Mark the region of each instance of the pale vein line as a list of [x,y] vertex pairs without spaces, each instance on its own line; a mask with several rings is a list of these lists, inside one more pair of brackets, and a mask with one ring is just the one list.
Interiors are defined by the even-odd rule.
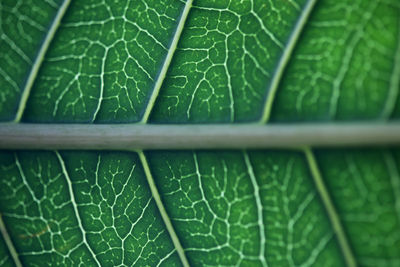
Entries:
[[3,238],[10,253],[16,267],[21,267],[24,265],[22,265],[17,252],[10,237],[8,233],[1,214],[0,215],[0,231]]
[[334,206],[327,189],[325,185],[317,163],[313,153],[311,149],[307,147],[304,150],[305,155],[310,169],[311,175],[314,181],[317,190],[321,198],[323,204],[327,212],[328,217],[330,221],[337,239],[345,261],[348,267],[353,267],[357,266],[355,258],[351,249],[342,225],[337,212]]
[[334,119],[337,113],[338,106],[341,89],[343,83],[351,65],[351,61],[354,55],[354,52],[358,43],[359,43],[362,38],[363,34],[362,30],[360,30],[353,34],[352,34],[349,45],[346,48],[340,65],[341,65],[336,77],[333,82],[331,99],[329,105],[329,115],[331,119]]
[[67,171],[65,165],[64,161],[58,151],[55,151],[55,153],[61,166],[63,174],[64,174],[66,181],[68,185],[68,190],[75,214],[75,215],[77,219],[78,225],[82,235],[84,245],[85,245],[91,254],[97,265],[98,266],[102,266],[98,260],[94,252],[88,242],[86,238],[86,234],[83,226],[76,202],[72,184],[71,180]]
[[156,266],[157,267],[161,266],[162,263],[166,260],[174,253],[175,253],[175,249],[173,250],[162,258]]
[[398,29],[398,42],[394,60],[394,66],[390,81],[390,85],[387,97],[386,104],[384,107],[382,114],[382,117],[387,119],[388,117],[389,119],[392,114],[396,104],[399,92],[400,84],[400,18],[399,16]]
[[304,8],[301,13],[292,33],[289,38],[287,44],[279,61],[276,69],[271,81],[266,98],[266,100],[260,122],[265,123],[269,120],[272,108],[273,103],[280,81],[294,49],[306,23],[317,1],[318,0],[308,0]]
[[30,94],[31,89],[37,76],[37,74],[44,59],[44,57],[54,36],[63,17],[71,1],[72,0],[64,0],[53,21],[49,28],[49,30],[41,46],[33,64],[30,72],[28,76],[27,81],[23,89],[18,108],[14,122],[19,122],[21,119],[26,106],[27,101]]
[[198,182],[202,200],[205,204],[207,208],[212,215],[214,221],[217,217],[217,216],[213,211],[213,210],[209,204],[209,203],[206,198],[205,195],[203,187],[203,183],[201,179],[201,175],[198,162],[197,155],[194,151],[193,154],[193,160],[195,165],[195,169],[196,173],[197,181]]
[[158,95],[164,80],[168,69],[171,62],[179,40],[184,27],[185,22],[188,16],[193,0],[187,0],[182,14],[180,18],[179,22],[169,49],[159,75],[155,84],[147,106],[142,118],[141,123],[145,123],[147,122],[156,99]]
[[259,229],[260,233],[260,251],[259,258],[263,266],[268,266],[265,256],[265,243],[266,245],[265,231],[263,217],[263,206],[261,202],[260,192],[260,188],[257,182],[253,169],[252,165],[247,152],[245,151],[243,152],[246,166],[247,167],[251,182],[253,186],[257,209],[257,213]]
[[384,153],[384,159],[388,169],[394,197],[395,201],[395,209],[397,216],[400,222],[400,177],[397,165],[394,159],[393,154],[388,151]]
[[143,151],[137,151],[144,170],[147,181],[151,190],[152,194],[160,213],[163,220],[174,245],[181,261],[184,267],[189,267],[189,263],[186,257],[184,250],[176,233],[173,226],[168,214],[163,204],[159,193],[151,173],[150,168],[145,155],[144,155]]
[[101,80],[99,97],[95,112],[94,113],[91,122],[93,123],[96,119],[97,115],[100,110],[101,105],[103,100],[105,80],[104,78],[105,74],[105,64],[108,54],[109,50],[109,46],[105,49],[105,53],[102,61],[101,70]]

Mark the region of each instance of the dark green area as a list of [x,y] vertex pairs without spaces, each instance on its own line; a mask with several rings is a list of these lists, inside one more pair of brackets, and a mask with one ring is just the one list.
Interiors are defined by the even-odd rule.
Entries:
[[[163,203],[191,266],[344,266],[344,256],[303,151],[149,151],[145,154]],[[181,262],[154,200],[138,155],[134,152],[50,152],[38,151],[24,152],[2,151],[0,155],[0,213],[23,264],[29,266],[114,266],[118,265],[155,266],[179,266]],[[145,0],[111,1],[80,0],[72,1],[47,52],[31,92],[23,117],[24,122],[128,123],[141,121],[186,2],[177,0],[149,1]],[[170,66],[150,114],[150,123],[203,123],[259,122],[272,79],[278,71],[277,67],[307,0],[235,1],[194,0]],[[367,0],[345,1],[318,1],[300,37],[281,79],[273,104],[272,122],[386,120],[400,116],[399,93],[400,68],[395,56],[400,50],[400,3],[393,0]],[[352,149],[315,149],[315,156],[325,185],[358,266],[400,266],[400,153],[398,148]],[[3,0],[0,4],[0,120],[9,121],[14,118],[21,92],[36,55],[60,2],[44,1],[32,2]],[[6,246],[0,237],[0,265],[13,265]]]
[[[9,232],[24,264],[30,266],[38,265],[57,266],[76,266],[80,264],[87,266],[96,266],[97,261],[103,266],[114,266],[122,264],[128,266],[154,266],[159,263],[165,266],[179,266],[179,260],[150,192],[141,166],[136,155],[132,153],[112,152],[97,153],[93,152],[68,152],[57,154],[53,152],[1,152],[0,157],[0,209],[4,220],[9,228]],[[66,167],[65,173],[62,168],[63,163]]]
[[157,1],[106,1],[87,0],[83,1],[72,1],[47,54],[34,86],[24,114],[23,120],[27,122],[96,122],[100,123],[121,122],[134,122],[140,120],[167,52],[182,9],[183,4],[177,0]]
[[167,75],[150,119],[151,122],[160,123],[176,122],[174,123],[254,121],[258,119],[262,110],[271,78],[288,39],[305,1],[269,1],[255,1],[196,1],[189,16]]
[[298,43],[280,84],[274,105],[272,116],[273,122],[292,121],[365,120],[374,120],[394,118],[399,118],[400,93],[400,81],[399,62],[394,58],[400,51],[400,6],[398,1],[377,1],[365,0],[349,1],[326,0],[318,3]]
[[400,264],[400,181],[399,169],[400,163],[399,150],[379,150],[366,149],[362,150],[325,150],[317,151],[318,159],[325,180],[346,230],[347,234],[352,238],[352,243],[355,254],[360,261],[360,265],[367,266],[395,266]]
[[19,101],[27,79],[40,47],[60,5],[61,0],[42,1],[32,0],[2,0],[0,4],[0,83],[1,87],[0,94],[0,121],[8,121],[13,120],[18,109]]
[[167,210],[170,215],[189,258],[195,266],[211,265],[216,266],[229,265],[261,266],[266,263],[270,266],[343,266],[339,248],[323,206],[317,193],[303,155],[296,152],[261,151],[253,152],[200,152],[151,152],[147,153],[155,178]]
[[15,266],[12,259],[8,249],[3,238],[1,236],[0,239],[0,266],[7,267],[13,267]]

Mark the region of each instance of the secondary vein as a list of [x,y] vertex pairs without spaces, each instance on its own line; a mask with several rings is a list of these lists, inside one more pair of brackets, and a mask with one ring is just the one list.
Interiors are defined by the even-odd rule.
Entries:
[[348,267],[356,267],[357,265],[355,258],[351,249],[342,225],[337,212],[334,206],[327,189],[325,185],[317,163],[312,151],[309,147],[305,147],[304,151],[310,170],[313,179],[317,190],[321,198],[323,204],[327,212],[328,217],[330,221],[337,239],[345,261]]
[[265,256],[265,246],[266,242],[265,231],[263,216],[263,206],[261,202],[260,192],[260,188],[257,182],[253,169],[250,159],[247,152],[245,151],[243,152],[246,166],[247,167],[251,182],[253,186],[257,209],[257,213],[259,229],[260,233],[259,235],[260,241],[260,247],[259,258],[262,264],[262,266],[268,266]]
[[291,56],[294,49],[306,23],[317,1],[318,0],[308,0],[304,8],[301,13],[292,33],[289,38],[287,44],[279,61],[276,69],[271,81],[266,98],[262,115],[260,122],[264,124],[270,119],[270,116],[274,99],[279,85],[283,74]]
[[387,119],[389,119],[392,114],[394,109],[395,109],[396,102],[399,94],[400,80],[400,19],[399,17],[398,26],[399,24],[398,41],[397,48],[395,53],[394,60],[394,65],[393,70],[390,81],[390,85],[386,100],[386,103],[383,109],[382,116],[382,118]]
[[183,248],[173,226],[168,214],[163,204],[159,193],[150,170],[150,168],[145,155],[144,155],[143,151],[137,151],[145,173],[146,178],[148,183],[153,197],[155,201],[168,232],[175,247],[182,264],[185,267],[189,267],[189,263],[187,259]]
[[20,260],[19,259],[18,254],[8,233],[5,225],[2,218],[1,213],[0,215],[0,231],[3,238],[10,253],[16,267],[21,267],[23,266]]
[[68,173],[66,169],[64,161],[58,151],[54,151],[60,164],[68,186],[68,190],[73,208],[76,216],[79,228],[81,232],[84,245],[86,246],[93,258],[97,265],[98,266],[102,266],[98,260],[95,253],[94,252],[88,242],[86,238],[86,235],[78,209],[78,207],[75,199],[75,195],[73,189],[72,183]]
[[385,151],[383,155],[384,160],[386,164],[389,174],[395,201],[395,209],[397,217],[400,222],[400,177],[398,168],[395,160],[393,155],[391,151]]
[[53,21],[49,28],[49,30],[41,46],[33,64],[30,72],[28,76],[27,81],[23,89],[18,108],[14,121],[15,122],[19,122],[21,119],[26,106],[27,101],[30,94],[31,89],[37,76],[38,72],[43,61],[46,53],[53,38],[64,15],[67,10],[71,0],[64,0]]
[[185,24],[187,18],[192,5],[193,0],[187,0],[182,14],[179,21],[178,25],[172,40],[171,44],[164,62],[159,75],[157,79],[155,84],[147,106],[144,113],[142,118],[141,123],[145,123],[147,122],[156,99],[158,95],[162,85],[168,69],[171,62],[179,40]]

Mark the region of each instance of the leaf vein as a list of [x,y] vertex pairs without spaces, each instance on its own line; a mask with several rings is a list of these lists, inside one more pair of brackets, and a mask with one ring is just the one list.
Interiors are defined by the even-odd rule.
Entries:
[[349,244],[347,237],[345,233],[338,214],[335,208],[328,191],[324,182],[317,163],[313,152],[310,147],[305,147],[304,151],[311,175],[316,187],[318,193],[322,201],[324,207],[326,211],[330,222],[332,226],[340,247],[342,253],[347,266],[350,267],[356,267],[357,265],[355,258]]
[[49,47],[52,40],[55,35],[60,24],[61,20],[66,12],[71,1],[72,0],[64,0],[53,21],[49,28],[49,29],[41,46],[33,64],[24,87],[22,93],[18,107],[14,122],[19,122],[21,119],[32,87],[36,79],[38,72],[43,61],[46,53]]
[[265,246],[266,242],[265,231],[263,216],[263,206],[261,202],[260,192],[260,188],[256,179],[250,159],[247,152],[245,151],[243,152],[245,161],[249,176],[254,189],[254,194],[256,202],[258,222],[260,234],[260,251],[259,258],[263,266],[268,266],[265,256]]
[[187,0],[174,35],[169,49],[167,55],[161,68],[161,70],[155,84],[142,118],[141,123],[147,123],[152,109],[155,104],[156,99],[158,95],[168,70],[171,62],[179,40],[184,27],[185,22],[187,18],[192,5],[193,0]]
[[173,226],[168,214],[162,202],[161,198],[154,180],[151,173],[150,168],[145,155],[142,151],[138,151],[139,157],[143,168],[145,173],[146,179],[148,183],[153,197],[155,201],[161,216],[167,229],[170,236],[175,247],[182,264],[185,267],[189,267],[189,264],[185,254],[184,250],[176,233]]
[[308,0],[295,26],[293,31],[288,40],[285,48],[281,57],[280,58],[268,89],[263,111],[260,123],[264,124],[268,122],[270,118],[273,102],[279,85],[285,69],[289,61],[293,51],[302,32],[315,5],[318,0]]
[[68,190],[75,215],[77,219],[78,225],[82,235],[83,243],[87,248],[92,256],[97,265],[98,266],[102,266],[101,265],[86,238],[86,232],[83,226],[81,218],[78,210],[78,206],[76,201],[71,180],[65,166],[65,163],[58,151],[55,151],[55,153],[62,169],[62,171],[64,175],[68,186]]

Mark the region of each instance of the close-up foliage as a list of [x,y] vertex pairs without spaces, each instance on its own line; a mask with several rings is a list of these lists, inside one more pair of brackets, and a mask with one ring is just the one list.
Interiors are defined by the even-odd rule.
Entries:
[[[0,266],[350,266],[400,266],[400,129],[400,0],[0,0]],[[124,129],[140,129],[150,134],[155,129],[174,129],[173,133],[160,130],[124,147],[123,140],[139,138]],[[311,125],[314,140],[307,142],[301,127]],[[218,127],[228,139],[236,137],[220,146],[215,132]],[[275,127],[282,129],[276,136],[256,134]],[[13,139],[28,134],[30,138]],[[264,138],[269,142],[254,143]],[[176,130],[180,138],[172,138]]]

